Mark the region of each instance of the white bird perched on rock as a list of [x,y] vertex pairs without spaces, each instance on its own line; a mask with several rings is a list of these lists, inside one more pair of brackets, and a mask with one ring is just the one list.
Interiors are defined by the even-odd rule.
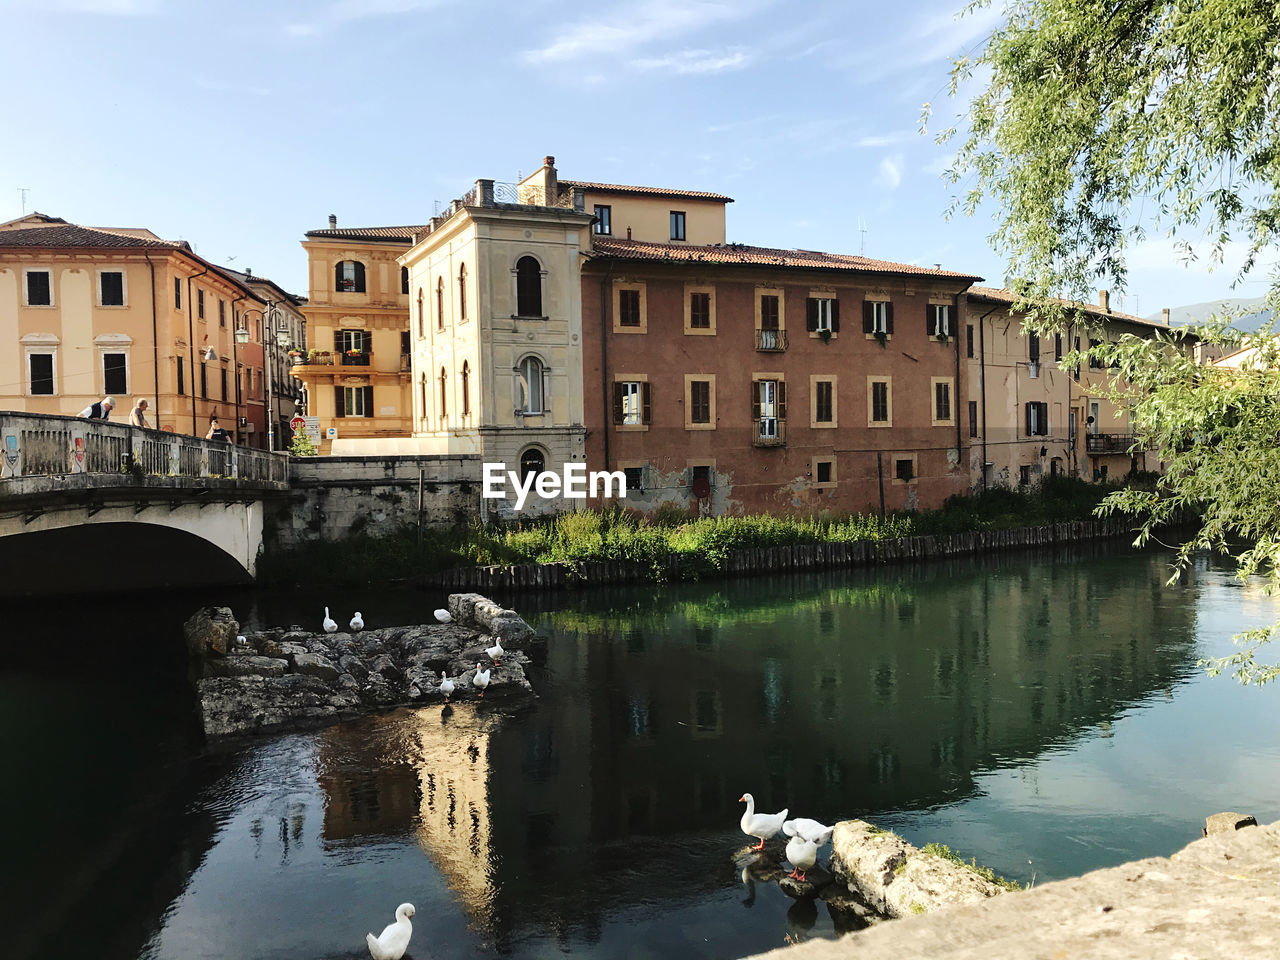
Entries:
[[438,622],[443,623],[449,623],[452,619],[451,615],[447,609],[442,608],[434,610],[434,615]]
[[401,960],[407,949],[412,933],[410,919],[415,913],[415,907],[410,903],[403,903],[396,910],[396,921],[386,926],[380,936],[376,938],[371,932],[365,936],[373,960]]
[[447,702],[450,698],[455,688],[455,681],[448,676],[446,672],[442,672],[442,676],[438,686],[438,690]]
[[476,671],[473,680],[473,684],[479,691],[479,697],[483,698],[485,690],[490,682],[490,670],[486,669],[481,670],[481,664],[476,663]]
[[331,619],[329,612],[329,607],[324,608],[325,614],[323,622],[323,628],[326,633],[333,633],[337,631],[338,627],[337,623]]
[[820,847],[830,841],[834,828],[826,826],[815,820],[804,818],[797,818],[783,822],[782,831],[789,837],[799,837],[812,841]]
[[361,613],[358,610],[350,621],[350,626],[351,630],[357,632],[363,630],[364,624]]
[[236,645],[243,647],[248,645],[248,641],[246,636],[242,635],[238,635],[236,638]]
[[786,857],[793,867],[793,871],[788,876],[801,882],[805,881],[805,873],[814,866],[817,858],[818,844],[814,841],[795,834],[788,842],[786,848]]
[[485,653],[496,663],[506,652],[502,647],[500,638],[495,637],[495,644],[485,649]]
[[788,809],[775,814],[756,814],[753,796],[749,793],[745,793],[740,798],[740,802],[745,802],[747,807],[740,821],[742,831],[747,835],[759,839],[761,843],[751,848],[755,850],[762,850],[765,841],[778,833],[787,817]]

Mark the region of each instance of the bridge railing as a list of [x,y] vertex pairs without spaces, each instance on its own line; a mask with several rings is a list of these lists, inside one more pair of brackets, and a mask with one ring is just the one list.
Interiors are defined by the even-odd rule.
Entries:
[[217,477],[283,484],[288,480],[288,455],[179,434],[81,418],[0,411],[0,479],[81,474],[126,474],[191,478]]

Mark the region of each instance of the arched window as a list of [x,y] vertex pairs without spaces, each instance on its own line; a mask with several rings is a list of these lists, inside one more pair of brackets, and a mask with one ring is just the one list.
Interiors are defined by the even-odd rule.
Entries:
[[543,384],[545,371],[541,361],[536,357],[531,356],[524,359],[518,368],[519,408],[521,413],[534,415],[544,413],[544,393]]
[[335,269],[335,290],[341,292],[366,293],[365,267],[362,262],[348,260],[337,263]]
[[437,302],[436,306],[438,330],[443,331],[445,326],[444,309],[444,284],[443,277],[439,277],[437,286],[436,297]]
[[428,416],[428,379],[424,371],[420,376],[420,393],[421,411],[420,416],[423,421],[427,420]]
[[524,256],[517,261],[516,268],[517,298],[517,315],[521,317],[543,317],[541,266],[533,256]]
[[407,267],[402,266],[401,271],[401,294],[408,295],[410,291],[409,284],[409,272]]
[[424,294],[421,286],[418,291],[417,301],[418,323],[418,334],[419,338],[425,337],[424,299]]
[[467,320],[466,279],[467,274],[465,262],[459,268],[458,282],[459,290],[458,294],[459,312],[459,320]]
[[469,391],[469,363],[464,361],[461,374],[461,415],[465,417],[469,416],[471,412],[470,408]]
[[443,423],[447,418],[447,373],[443,366],[440,371],[440,416]]
[[522,481],[531,474],[537,475],[545,470],[545,457],[541,450],[532,447],[522,452],[520,460],[520,468]]

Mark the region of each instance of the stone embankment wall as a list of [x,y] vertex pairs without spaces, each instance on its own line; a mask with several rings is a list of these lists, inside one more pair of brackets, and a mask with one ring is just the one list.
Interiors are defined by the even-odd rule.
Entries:
[[1214,834],[1194,842],[1169,858],[1149,858],[969,904],[955,905],[888,923],[879,923],[835,941],[815,941],[758,955],[763,960],[925,960],[989,960],[993,958],[1087,958],[1091,960],[1130,960],[1149,957],[1230,958],[1234,960],[1271,960],[1280,955],[1280,826],[1280,822]]
[[[264,535],[267,549],[286,548],[311,540],[338,540],[357,534],[376,536],[410,526],[440,527],[470,522],[480,517],[481,460],[478,456],[450,456],[322,457],[291,459],[291,496],[267,503]],[[423,508],[419,512],[419,489]]]
[[[896,562],[912,562],[1009,549],[1044,547],[1132,535],[1132,521],[1108,519],[1067,522],[1044,526],[943,535],[920,536],[880,541],[865,541],[743,549],[731,552],[724,573],[730,576],[785,573]],[[426,576],[425,585],[451,589],[499,590],[508,589],[541,589],[571,586],[647,582],[652,579],[650,568],[626,561],[590,561],[578,563],[523,564],[458,568]],[[666,579],[673,579],[674,563],[668,566]]]

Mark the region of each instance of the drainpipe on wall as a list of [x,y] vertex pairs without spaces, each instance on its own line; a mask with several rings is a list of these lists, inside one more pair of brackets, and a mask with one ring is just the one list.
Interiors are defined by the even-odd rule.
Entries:
[[988,453],[987,448],[988,431],[987,424],[987,408],[985,380],[985,330],[984,321],[999,307],[993,307],[979,319],[980,398],[982,415],[982,449],[983,461],[981,473],[982,477],[982,487],[984,492],[988,489],[987,474]]
[[[958,334],[952,338],[955,344],[955,374],[954,381],[955,387],[954,391],[955,395],[954,400],[955,405],[954,416],[956,432],[958,467],[962,456],[962,431],[961,418],[959,410],[959,388],[961,380],[960,338]],[[960,308],[961,294],[957,294],[954,300],[955,311],[954,315],[957,319],[957,326],[959,325],[958,320],[963,314]]]
[[611,417],[611,399],[608,375],[607,350],[609,331],[607,308],[607,291],[614,261],[610,260],[605,276],[601,279],[600,310],[601,338],[602,394],[603,415],[602,424],[602,433],[604,440],[604,470],[610,470],[610,433],[612,428]]
[[145,255],[149,267],[151,280],[151,307],[153,327],[153,356],[154,360],[153,367],[155,397],[156,403],[154,414],[157,430],[160,426],[159,381],[158,369],[159,365],[158,342],[158,323],[157,302],[155,288],[155,275],[154,264],[149,255]]
[[235,304],[242,300],[249,299],[246,294],[231,300],[233,326],[232,331],[232,344],[233,358],[232,372],[234,383],[234,393],[236,428],[238,436],[241,428],[240,419],[241,397],[238,357],[238,340],[235,333],[239,328],[239,316],[235,309]]
[[190,387],[192,399],[192,436],[200,437],[197,426],[197,418],[195,384],[194,337],[192,291],[192,280],[196,279],[209,273],[210,267],[206,266],[202,272],[187,277],[187,306],[189,329],[188,353],[192,361],[190,372]]

